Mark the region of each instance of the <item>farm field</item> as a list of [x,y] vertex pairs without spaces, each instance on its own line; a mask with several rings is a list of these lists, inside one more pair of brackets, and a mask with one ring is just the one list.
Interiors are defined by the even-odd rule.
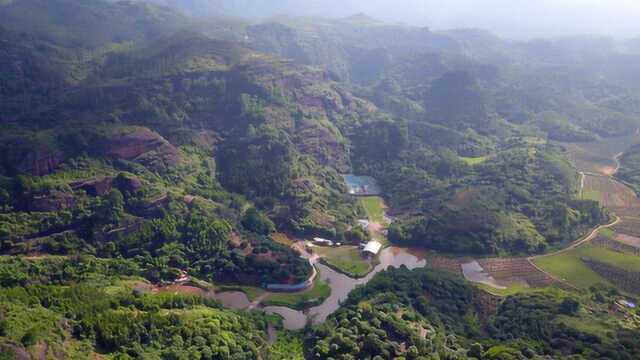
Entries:
[[556,277],[560,279],[564,280],[577,287],[585,289],[598,284],[603,284],[611,286],[611,282],[605,279],[590,269],[582,260],[582,258],[588,258],[620,268],[630,271],[640,272],[640,257],[625,254],[589,244],[586,244],[566,252],[551,256],[537,258],[533,260],[536,265]]
[[604,248],[591,245],[585,245],[575,249],[576,255],[582,257],[588,257],[629,271],[640,272],[640,257],[625,254]]
[[519,257],[521,258],[498,258],[480,259],[478,262],[484,270],[498,282],[498,284],[504,287],[523,286],[538,288],[546,287],[555,282],[550,277],[537,269],[532,265],[527,258]]
[[640,237],[640,219],[633,217],[626,216],[621,223],[617,224],[614,228],[615,231],[619,233],[631,236]]
[[615,212],[628,209],[633,208],[638,201],[634,192],[626,186],[608,177],[602,176],[598,176],[586,175],[583,192],[583,199],[586,199],[598,201],[604,206]]
[[569,158],[572,162],[580,171],[591,172],[606,175],[612,175],[615,171],[617,167],[617,163],[614,159],[615,156],[624,151],[633,145],[640,143],[640,138],[635,134],[609,138],[602,141],[598,141],[582,143],[560,143],[567,151]]
[[369,261],[361,256],[359,247],[354,246],[344,246],[340,247],[314,247],[314,251],[323,258],[324,262],[329,266],[352,277],[362,277],[371,271],[372,267]]
[[569,316],[563,315],[558,317],[556,321],[565,325],[571,328],[577,329],[587,334],[598,336],[611,327],[616,325],[616,318],[610,316],[606,313],[596,313],[581,311],[575,316]]
[[568,252],[548,257],[540,258],[533,260],[536,265],[559,279],[563,280],[579,288],[585,289],[600,284],[608,286],[613,286],[610,282],[603,278],[593,271],[573,252]]
[[384,200],[380,197],[362,197],[360,201],[365,210],[370,221],[382,224],[385,220],[384,217],[385,209],[385,205]]
[[360,199],[360,203],[365,210],[369,221],[368,231],[371,236],[371,239],[375,240],[381,243],[385,246],[389,244],[386,234],[384,232],[385,228],[388,224],[388,219],[385,218],[386,205],[383,198],[375,196],[376,197],[364,197]]
[[624,234],[618,234],[615,238],[615,240],[622,243],[636,248],[640,248],[640,238],[637,237]]

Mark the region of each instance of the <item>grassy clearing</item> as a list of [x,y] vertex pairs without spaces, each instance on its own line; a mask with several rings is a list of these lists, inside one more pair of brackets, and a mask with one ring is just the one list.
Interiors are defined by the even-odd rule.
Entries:
[[523,139],[524,142],[530,145],[543,145],[547,143],[547,142],[544,138],[529,136],[525,137]]
[[599,234],[602,236],[608,239],[612,239],[616,236],[616,232],[613,230],[609,228],[605,228],[601,230],[600,229]]
[[558,278],[562,279],[579,288],[588,288],[595,285],[602,284],[609,286],[613,285],[605,279],[601,277],[582,262],[581,259],[571,252],[567,252],[559,255],[535,259],[536,265]]
[[477,287],[486,292],[493,295],[503,297],[511,296],[517,294],[521,293],[530,292],[540,291],[541,290],[533,288],[523,285],[514,285],[510,286],[505,289],[497,289],[491,286],[479,283],[474,283]]
[[365,209],[368,217],[370,221],[380,223],[384,222],[385,205],[384,200],[380,197],[365,197],[360,199],[361,204]]
[[384,200],[380,197],[367,197],[360,200],[361,204],[366,209],[367,216],[372,225],[369,229],[372,239],[380,242],[385,246],[388,244],[388,240],[383,232],[384,228],[388,224],[385,218],[385,212],[386,206]]
[[577,256],[591,258],[629,271],[640,272],[640,257],[635,256],[614,251],[604,248],[591,245],[585,245],[575,249],[575,251]]
[[140,278],[136,278],[132,277],[130,278],[124,278],[120,280],[116,281],[115,280],[113,284],[102,287],[104,292],[109,295],[114,295],[124,293],[128,293],[132,291],[138,284],[144,284],[146,279]]
[[325,299],[329,297],[331,293],[331,287],[325,282],[320,280],[316,280],[312,288],[303,292],[295,293],[274,293],[269,295],[266,299],[262,301],[262,304],[266,306],[282,306],[294,309],[299,310],[322,303]]
[[607,322],[597,318],[595,316],[591,315],[580,314],[579,316],[569,316],[561,315],[555,320],[569,327],[580,331],[589,334],[596,336],[601,336],[605,332],[612,327],[613,324]]
[[488,160],[488,156],[484,156],[480,157],[460,157],[460,161],[461,160],[467,164],[467,165],[472,166],[478,165],[483,163],[487,161]]
[[640,272],[640,258],[587,244],[567,252],[552,256],[535,259],[534,262],[544,270],[560,278],[564,279],[573,285],[580,288],[588,288],[594,285],[601,284],[612,286],[610,282],[588,268],[581,259],[584,258],[589,258],[621,268],[631,271]]
[[603,195],[600,191],[592,189],[587,189],[585,188],[582,193],[582,199],[585,200],[591,200],[603,203]]
[[369,262],[361,256],[359,248],[354,246],[344,246],[342,247],[315,247],[314,250],[317,254],[321,256],[327,265],[351,277],[364,277],[371,269]]

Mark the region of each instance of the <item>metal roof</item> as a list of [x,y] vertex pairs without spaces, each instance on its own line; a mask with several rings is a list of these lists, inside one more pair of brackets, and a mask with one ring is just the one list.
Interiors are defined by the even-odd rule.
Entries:
[[382,244],[376,241],[369,241],[365,246],[363,250],[364,252],[368,252],[374,254],[378,254],[382,246]]

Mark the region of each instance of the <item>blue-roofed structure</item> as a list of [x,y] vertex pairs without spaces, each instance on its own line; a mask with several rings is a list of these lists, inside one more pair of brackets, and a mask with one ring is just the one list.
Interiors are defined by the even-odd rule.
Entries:
[[343,176],[347,185],[349,194],[356,196],[377,196],[382,194],[381,188],[377,182],[373,177],[367,176],[359,176],[348,174]]

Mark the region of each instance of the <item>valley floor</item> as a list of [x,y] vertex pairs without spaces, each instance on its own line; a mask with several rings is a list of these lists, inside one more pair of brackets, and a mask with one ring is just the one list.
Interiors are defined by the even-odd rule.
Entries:
[[569,157],[581,175],[581,185],[580,196],[584,199],[596,200],[613,213],[614,220],[610,223],[598,227],[585,236],[566,247],[553,253],[527,258],[504,258],[461,261],[461,266],[467,270],[464,274],[467,280],[478,283],[483,288],[493,293],[509,293],[553,285],[568,289],[581,290],[597,285],[614,287],[630,295],[640,294],[640,200],[632,189],[615,178],[620,165],[619,159],[625,149],[640,141],[637,134],[630,136],[608,139],[593,143],[575,144],[562,144],[567,148]]

